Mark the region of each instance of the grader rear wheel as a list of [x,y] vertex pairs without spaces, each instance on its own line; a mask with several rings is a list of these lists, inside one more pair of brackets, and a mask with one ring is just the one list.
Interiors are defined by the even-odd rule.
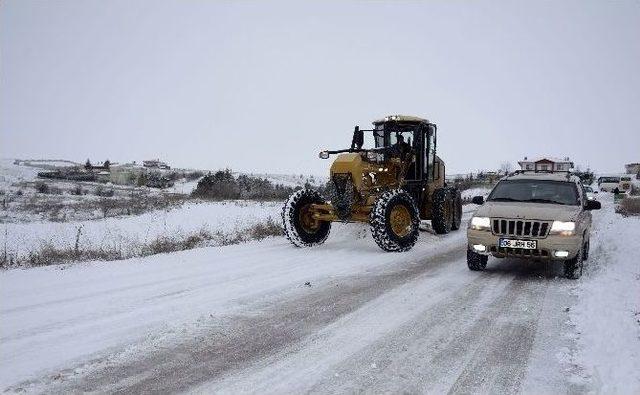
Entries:
[[453,230],[457,230],[460,228],[462,219],[462,200],[460,191],[457,188],[453,190],[453,212],[454,210],[453,220],[451,228]]
[[455,214],[452,192],[449,188],[439,188],[434,191],[433,198],[432,227],[437,234],[446,234],[451,231],[454,220],[454,212]]

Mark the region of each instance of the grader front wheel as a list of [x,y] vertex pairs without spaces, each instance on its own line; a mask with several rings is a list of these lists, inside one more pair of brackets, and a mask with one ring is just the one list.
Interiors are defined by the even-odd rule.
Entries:
[[283,225],[285,236],[289,239],[291,243],[298,247],[307,247],[324,243],[330,232],[331,222],[315,220],[310,209],[312,204],[324,204],[325,202],[318,192],[308,189],[302,189],[293,193],[288,199],[283,207],[282,216]]

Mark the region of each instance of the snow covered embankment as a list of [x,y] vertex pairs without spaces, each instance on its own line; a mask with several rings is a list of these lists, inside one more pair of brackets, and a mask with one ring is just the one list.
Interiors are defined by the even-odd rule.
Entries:
[[205,237],[202,239],[211,241],[231,239],[255,225],[261,223],[280,220],[281,202],[227,201],[229,202],[200,202],[188,203],[178,208],[167,210],[157,210],[137,216],[117,217],[95,220],[68,222],[7,223],[0,226],[0,243],[6,250],[8,259],[19,262],[31,259],[42,250],[53,249],[73,252],[77,244],[79,252],[96,251],[105,253],[94,258],[107,259],[111,256],[123,258],[146,255],[143,250],[159,240],[186,240],[190,237],[201,235],[214,235],[213,239]]
[[577,355],[572,358],[583,370],[581,375],[574,378],[578,383],[590,381],[599,393],[637,393],[640,388],[640,260],[638,256],[640,245],[640,217],[624,217],[614,212],[612,196],[601,194],[599,198],[603,205],[601,215],[594,217],[594,223],[591,239],[591,253],[582,278],[572,291],[578,298],[578,303],[572,310],[571,321],[575,326],[575,334],[578,345]]

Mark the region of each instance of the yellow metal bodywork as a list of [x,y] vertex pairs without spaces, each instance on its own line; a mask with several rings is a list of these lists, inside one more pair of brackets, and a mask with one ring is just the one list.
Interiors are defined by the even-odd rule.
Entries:
[[[369,222],[369,215],[375,201],[382,191],[398,188],[404,186],[404,175],[408,166],[398,158],[393,157],[383,163],[370,162],[360,153],[342,153],[336,157],[330,168],[330,180],[335,174],[349,175],[353,183],[355,195],[355,199],[349,222]],[[445,180],[445,166],[442,160],[436,156],[434,179],[423,184],[424,197],[421,202],[417,202],[421,220],[431,219],[432,207],[432,197],[435,190],[444,186]],[[331,203],[326,204],[312,204],[310,209],[312,213],[312,218],[317,221],[341,221]]]
[[373,205],[373,200],[368,199],[373,195],[383,189],[398,186],[398,177],[400,174],[402,165],[399,159],[394,158],[382,164],[369,162],[364,159],[360,153],[347,153],[338,155],[334,161],[330,169],[330,176],[332,177],[336,174],[349,174],[356,190],[365,201],[364,203],[368,205]]
[[[349,221],[356,222],[368,222],[370,213],[375,201],[382,191],[398,188],[404,184],[404,171],[403,164],[399,158],[392,158],[382,163],[369,162],[359,153],[343,153],[336,157],[330,169],[330,178],[337,174],[349,175],[354,185],[355,203]],[[436,156],[436,169],[434,181],[424,183],[424,198],[422,202],[417,202],[421,219],[430,219],[432,210],[431,197],[436,188],[444,187],[444,163]],[[341,221],[331,203],[311,205],[312,217],[318,221]]]

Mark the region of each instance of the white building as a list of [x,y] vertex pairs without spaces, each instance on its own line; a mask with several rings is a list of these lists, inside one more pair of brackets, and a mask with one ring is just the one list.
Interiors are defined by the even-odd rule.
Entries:
[[529,159],[526,156],[524,159],[518,162],[522,170],[547,171],[569,171],[574,168],[574,164],[567,156],[564,159],[552,157],[540,157]]

